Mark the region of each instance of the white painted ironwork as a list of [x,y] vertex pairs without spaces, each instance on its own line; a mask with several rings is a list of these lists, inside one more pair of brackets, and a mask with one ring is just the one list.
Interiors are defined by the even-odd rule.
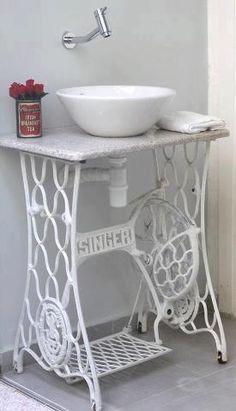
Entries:
[[97,230],[93,232],[78,234],[77,238],[78,252],[78,258],[82,257],[96,255],[119,249],[134,248],[135,246],[135,238],[132,221],[130,225],[129,223],[122,225],[110,227],[106,229]]
[[[77,376],[85,379],[90,390],[91,406],[95,404],[97,410],[101,410],[101,397],[98,379],[90,347],[82,312],[78,286],[77,271],[77,209],[80,175],[80,164],[63,163],[55,160],[21,153],[21,161],[26,200],[28,223],[28,269],[25,296],[16,341],[14,355],[15,368],[17,372],[23,372],[23,354],[28,351],[45,370],[54,370],[61,378],[71,378],[71,372],[68,365],[72,351],[78,353],[78,365]],[[68,315],[69,305],[72,299],[77,318],[77,328],[76,333],[72,332],[73,328]],[[82,363],[80,359],[81,345],[86,352],[86,362]],[[68,188],[69,179],[73,178],[72,189]],[[48,174],[52,177],[51,182],[46,181]],[[37,340],[40,352],[34,347]],[[88,376],[87,369],[91,370]],[[64,177],[59,179],[59,175]]]
[[[196,282],[192,285],[187,294],[174,302],[170,301],[167,295],[163,296],[166,308],[164,314],[166,323],[173,327],[178,327],[187,334],[196,334],[202,332],[208,332],[212,334],[215,340],[219,362],[223,362],[227,361],[227,351],[224,331],[211,280],[207,254],[205,231],[205,200],[209,158],[210,142],[200,144],[198,142],[179,146],[172,146],[153,151],[157,184],[161,181],[165,181],[161,190],[163,198],[183,213],[192,223],[200,226],[199,247],[202,257],[206,282],[205,288],[200,291]],[[147,327],[147,316],[149,311],[156,312],[149,291],[144,288],[139,310],[138,325],[140,331],[145,331]],[[147,240],[147,232],[157,225],[159,216],[157,213],[153,214],[149,213],[144,220],[142,239]],[[202,311],[204,315],[204,324],[200,327],[195,321],[199,311]],[[154,269],[154,277],[156,276],[155,272],[159,273],[164,263],[163,257]],[[163,250],[167,250],[167,255],[175,252],[175,248],[166,246]],[[189,266],[189,262],[182,257],[177,265],[187,262],[186,269],[188,272]],[[153,251],[155,249],[155,238],[148,247]],[[200,162],[204,163],[203,173],[199,166]],[[186,251],[183,247],[183,256],[186,255]],[[156,285],[159,286],[158,280]]]
[[[79,186],[81,181],[81,165],[38,156],[21,153],[21,162],[27,208],[28,230],[28,266],[25,296],[17,334],[14,355],[16,372],[23,372],[23,356],[26,351],[46,370],[51,370],[71,384],[83,378],[88,383],[92,409],[101,410],[101,398],[98,377],[132,366],[167,353],[169,349],[162,346],[159,334],[159,325],[162,321],[174,328],[179,328],[188,334],[206,331],[210,332],[215,338],[220,361],[226,361],[226,348],[223,329],[211,282],[206,252],[204,210],[209,144],[207,150],[203,175],[199,174],[197,167],[199,148],[197,143],[191,154],[187,146],[182,146],[186,165],[180,178],[177,163],[175,146],[154,152],[156,176],[156,189],[140,197],[127,223],[81,234],[77,229],[77,213]],[[93,342],[89,342],[80,301],[78,275],[81,263],[85,260],[117,249],[129,254],[141,283],[140,284],[130,319],[126,328],[121,332]],[[147,329],[147,316],[149,311],[155,312],[154,333],[155,341],[150,343],[135,337],[131,334],[132,319],[139,305],[138,319],[140,332]],[[198,290],[197,279],[199,268],[199,249],[201,249],[206,272],[206,287],[203,293]],[[204,312],[205,326],[200,329],[195,322],[197,314],[202,307]],[[207,300],[210,295],[213,307],[212,320],[207,305]],[[96,180],[107,178],[107,173],[103,172],[98,176],[96,171]],[[76,318],[76,327],[70,314],[72,309]],[[91,179],[95,172],[88,171],[87,178]],[[219,329],[219,336],[215,329],[217,325]],[[200,228],[197,228],[200,214]]]
[[196,282],[187,295],[173,302],[171,309],[173,314],[168,317],[165,321],[169,326],[173,328],[177,328],[184,323],[186,326],[195,320],[196,317],[199,312],[199,292],[198,287]]
[[[132,366],[140,364],[146,361],[160,356],[171,351],[170,349],[152,342],[148,342],[135,337],[125,332],[121,332],[92,342],[91,341],[90,345],[95,364],[95,367],[98,377],[101,377]],[[73,375],[76,375],[78,368],[78,362],[77,353],[73,352],[70,358],[68,365]],[[85,347],[81,347],[81,361],[85,364],[87,360],[87,356]],[[90,369],[88,369],[88,375],[92,376]]]
[[59,367],[67,364],[71,354],[71,342],[68,338],[68,335],[72,335],[72,332],[67,314],[62,305],[56,300],[51,298],[47,298],[40,303],[36,317],[36,334],[39,347],[43,357],[46,363],[50,364],[54,367],[58,366]]
[[[179,210],[175,206],[171,205],[165,200],[157,197],[157,193],[153,192],[138,206],[136,213],[136,237],[141,240],[140,248],[145,247],[145,251],[148,252],[153,263],[152,267],[154,282],[157,288],[158,292],[164,300],[175,300],[180,298],[187,293],[193,284],[198,273],[199,263],[198,235],[199,229]],[[139,233],[140,223],[144,225],[144,237]]]

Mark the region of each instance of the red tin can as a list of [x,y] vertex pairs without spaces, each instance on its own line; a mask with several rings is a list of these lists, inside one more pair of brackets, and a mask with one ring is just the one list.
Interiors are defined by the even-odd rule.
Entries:
[[41,100],[25,100],[23,101],[17,100],[16,103],[17,130],[17,137],[24,138],[37,138],[42,136],[42,121],[41,104]]

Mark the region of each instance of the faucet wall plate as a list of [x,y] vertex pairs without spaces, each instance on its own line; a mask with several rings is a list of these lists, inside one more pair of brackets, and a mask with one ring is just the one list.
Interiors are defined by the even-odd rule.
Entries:
[[70,37],[72,40],[75,36],[74,34],[68,31],[67,31],[63,34],[62,38],[62,42],[63,46],[67,49],[74,49],[76,46],[76,44],[70,41]]
[[111,36],[111,31],[107,22],[105,14],[107,9],[105,6],[104,8],[100,8],[96,10],[95,9],[94,15],[98,26],[86,35],[80,36],[75,36],[73,33],[67,32],[63,34],[62,39],[63,46],[68,49],[72,49],[78,44],[85,43],[89,42],[94,39],[98,36],[100,35],[104,38],[107,38]]

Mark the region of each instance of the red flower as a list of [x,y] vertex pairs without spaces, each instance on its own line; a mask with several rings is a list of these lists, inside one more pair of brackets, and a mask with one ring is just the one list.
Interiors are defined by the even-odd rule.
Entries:
[[9,95],[14,98],[17,98],[19,94],[19,90],[18,85],[15,81],[14,83],[12,83],[9,89]]
[[35,100],[40,99],[46,95],[47,93],[44,92],[44,85],[42,84],[34,84],[34,80],[32,79],[28,79],[30,80],[27,80],[25,85],[23,84],[16,83],[16,82],[12,83],[9,89],[9,95],[14,98],[20,100]]
[[42,84],[35,84],[34,87],[34,92],[39,95],[45,94],[44,93],[44,85]]
[[34,80],[32,79],[30,79],[26,81],[26,91],[28,94],[32,94],[34,91]]
[[34,80],[32,79],[30,79],[26,81],[26,86],[32,87],[33,85],[34,87]]
[[19,84],[19,94],[23,96],[24,95],[27,93],[27,89],[25,85],[21,84]]

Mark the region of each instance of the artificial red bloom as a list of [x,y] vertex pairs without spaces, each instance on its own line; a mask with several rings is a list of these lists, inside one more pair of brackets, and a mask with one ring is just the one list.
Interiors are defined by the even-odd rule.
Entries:
[[16,82],[12,83],[9,89],[9,95],[14,98],[20,100],[36,100],[40,99],[46,95],[47,93],[44,92],[44,85],[42,84],[35,84],[33,79],[28,79],[30,80],[27,80],[25,85],[23,84],[16,83]]
[[26,86],[22,85],[24,84],[13,83],[10,88],[9,91],[10,96],[14,98],[19,98],[19,96],[24,95],[26,91]]
[[19,94],[19,90],[18,85],[15,81],[14,83],[12,83],[9,89],[9,95],[14,98],[17,98]]
[[39,95],[45,94],[44,93],[44,85],[42,84],[35,84],[34,87],[34,92]]
[[25,85],[21,84],[19,84],[19,94],[21,95],[25,95],[27,91],[27,89]]
[[34,89],[34,80],[32,79],[30,79],[26,81],[26,91],[28,94],[32,94],[35,90]]
[[32,87],[33,85],[34,87],[34,80],[32,79],[30,79],[26,81],[26,86]]

